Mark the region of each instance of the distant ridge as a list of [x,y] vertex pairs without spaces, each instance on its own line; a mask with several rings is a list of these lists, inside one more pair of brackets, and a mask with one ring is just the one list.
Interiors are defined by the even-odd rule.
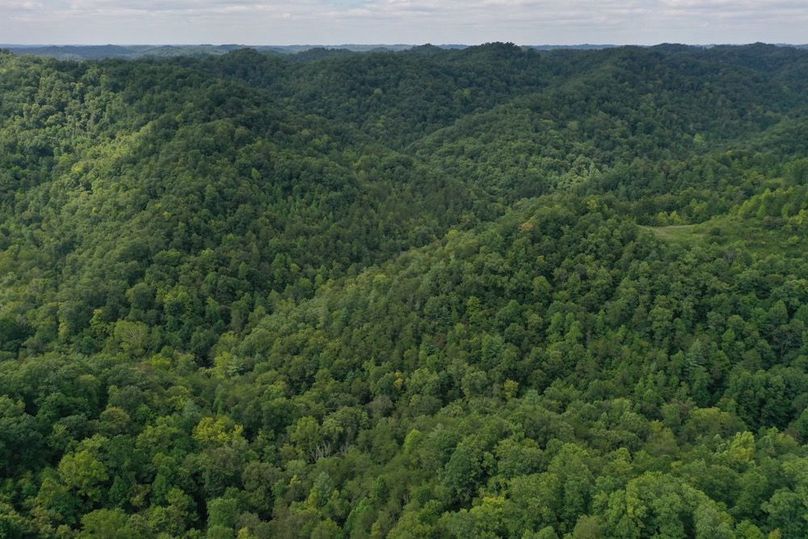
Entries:
[[[295,54],[315,50],[342,50],[354,52],[403,51],[415,48],[420,45],[406,44],[349,44],[327,45],[304,44],[300,45],[252,45],[230,44],[217,45],[205,44],[189,45],[185,44],[175,45],[36,45],[0,44],[0,48],[7,50],[15,54],[50,57],[63,60],[89,60],[114,58],[127,59],[136,59],[146,57],[165,57],[211,55],[221,55],[239,49],[250,48],[264,53],[287,54]],[[541,45],[525,45],[525,47],[537,50],[571,49],[582,50],[594,50],[614,47],[618,45],[600,44],[558,45],[543,44]],[[463,44],[439,44],[434,46],[441,49],[463,49],[470,46]]]
[[[0,48],[8,50],[15,54],[50,57],[65,60],[87,60],[117,58],[124,59],[136,59],[146,57],[165,57],[211,55],[222,55],[235,50],[250,48],[264,53],[295,54],[316,49],[345,50],[356,52],[366,52],[382,50],[389,51],[399,51],[411,49],[413,45],[402,44],[384,45],[357,45],[353,44],[335,45],[299,45],[277,46],[266,45],[258,46],[235,44],[213,45],[207,44],[189,45],[185,44],[175,45],[32,45],[0,44]],[[449,49],[456,48],[465,48],[465,45],[446,45],[440,47]]]
[[[288,55],[314,51],[378,52],[383,51],[396,52],[414,49],[425,45],[401,44],[349,44],[327,45],[304,44],[298,45],[188,44],[163,45],[55,45],[35,44],[31,45],[9,44],[0,44],[0,48],[16,54],[48,57],[64,60],[131,59],[149,57],[164,57],[222,55],[240,49],[251,49],[264,53]],[[540,51],[563,50],[599,50],[624,46],[613,44],[593,44],[585,43],[574,45],[558,45],[548,44],[522,45],[522,47]],[[441,49],[464,49],[472,46],[464,44],[426,44]],[[808,48],[808,44],[772,44],[779,47]],[[720,45],[693,45],[681,44],[682,47],[709,48]]]

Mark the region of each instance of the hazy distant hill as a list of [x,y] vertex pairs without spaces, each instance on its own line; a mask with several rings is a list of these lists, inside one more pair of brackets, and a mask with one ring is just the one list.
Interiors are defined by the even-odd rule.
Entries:
[[[243,48],[249,48],[264,52],[271,52],[283,54],[293,54],[318,48],[341,49],[357,52],[364,52],[381,50],[396,51],[409,49],[413,45],[355,45],[351,44],[331,46],[313,45],[269,46],[251,46],[231,44],[223,45],[59,45],[26,45],[4,44],[0,47],[17,54],[50,57],[65,60],[86,60],[112,58],[137,59],[143,57],[167,57],[209,55],[220,55]],[[460,45],[447,45],[446,48],[461,48],[466,46]]]
[[[311,53],[300,59],[312,59],[327,56],[336,51],[367,52],[392,51],[405,51],[419,46],[408,44],[352,44],[330,45],[246,45],[234,44],[212,45],[207,44],[189,45],[30,45],[0,44],[0,49],[6,49],[16,54],[49,57],[65,60],[132,59],[147,57],[170,57],[212,55],[222,55],[235,50],[247,48],[266,53],[288,54]],[[616,48],[614,44],[589,44],[567,45],[540,44],[542,45],[526,45],[522,47],[540,51],[567,50],[589,51]],[[433,47],[446,50],[458,50],[470,47],[463,44],[440,44]],[[777,44],[781,47],[808,48],[808,45]],[[699,48],[708,48],[713,46],[704,46]]]
[[[206,55],[221,55],[242,48],[249,48],[262,52],[269,52],[283,54],[294,54],[318,49],[329,50],[345,50],[354,52],[399,51],[411,49],[415,45],[405,44],[367,44],[317,45],[258,46],[230,44],[222,45],[209,45],[205,44],[195,45],[28,45],[0,44],[0,47],[17,54],[50,57],[65,60],[83,60],[113,58],[135,59],[143,57],[168,57]],[[602,45],[583,44],[579,45],[543,45],[527,46],[539,50],[571,49],[578,50],[594,50],[613,47],[615,45]],[[441,44],[438,48],[450,50],[463,49],[469,46],[461,44]]]
[[15,54],[51,57],[66,60],[84,60],[116,58],[134,59],[147,56],[169,57],[206,54],[215,55],[220,55],[243,47],[239,45],[130,45],[126,46],[114,45],[60,46],[56,45],[24,46],[10,44],[1,46]]

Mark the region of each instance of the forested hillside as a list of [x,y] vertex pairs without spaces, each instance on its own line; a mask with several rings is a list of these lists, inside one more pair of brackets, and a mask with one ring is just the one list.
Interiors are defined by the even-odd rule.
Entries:
[[0,53],[0,537],[105,538],[596,538],[601,537],[808,538],[808,50],[761,45],[703,48],[675,46],[539,51],[502,43],[452,50],[426,46],[398,52],[309,51],[283,56],[244,49],[214,56],[72,62]]

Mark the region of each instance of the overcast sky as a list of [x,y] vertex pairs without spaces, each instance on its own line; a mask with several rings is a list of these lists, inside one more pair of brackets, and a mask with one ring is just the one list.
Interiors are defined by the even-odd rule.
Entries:
[[646,44],[665,42],[696,43],[746,43],[758,41],[774,43],[808,43],[808,0],[298,0],[293,2],[274,0],[0,0],[0,43],[39,44],[107,44],[220,43],[254,44],[430,43],[437,44],[458,43],[473,44],[491,41],[511,41],[521,44],[635,43]]

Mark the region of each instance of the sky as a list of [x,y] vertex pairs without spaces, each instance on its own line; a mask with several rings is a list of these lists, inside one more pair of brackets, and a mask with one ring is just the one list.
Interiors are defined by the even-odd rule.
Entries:
[[293,2],[273,0],[0,0],[0,44],[189,44],[193,43],[267,45],[310,44],[392,44],[396,43],[473,44],[495,41],[508,41],[520,44],[652,44],[666,42],[698,44],[766,42],[771,43],[808,43],[808,0],[298,0]]

